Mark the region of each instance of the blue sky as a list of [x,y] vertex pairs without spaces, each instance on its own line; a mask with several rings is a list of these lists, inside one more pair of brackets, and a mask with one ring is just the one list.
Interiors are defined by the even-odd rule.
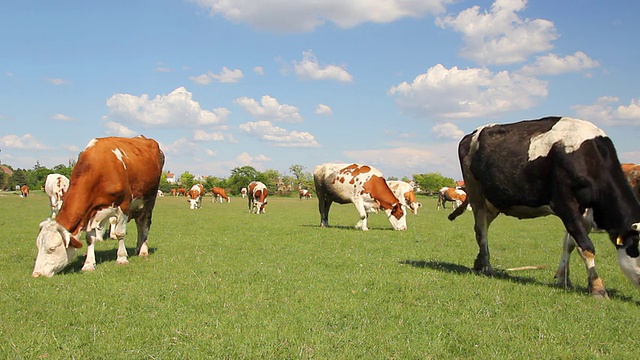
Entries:
[[93,137],[144,135],[158,140],[167,157],[165,169],[179,174],[187,170],[194,175],[228,177],[232,168],[249,165],[259,170],[274,169],[288,176],[291,164],[303,164],[310,173],[315,165],[326,162],[360,162],[375,166],[387,176],[403,177],[418,173],[437,172],[455,179],[461,178],[456,151],[459,138],[485,123],[504,123],[553,115],[579,117],[596,123],[614,140],[621,161],[640,163],[640,80],[638,35],[640,31],[640,1],[585,1],[581,2],[504,0],[493,1],[407,0],[249,0],[5,1],[0,8],[0,161],[16,168],[32,169],[36,162],[48,167],[70,162]]

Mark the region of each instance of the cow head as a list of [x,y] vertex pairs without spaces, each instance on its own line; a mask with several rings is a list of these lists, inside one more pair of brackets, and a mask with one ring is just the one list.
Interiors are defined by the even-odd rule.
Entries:
[[197,198],[191,198],[187,199],[190,205],[190,209],[198,209],[199,207],[199,197]]
[[392,209],[385,209],[385,212],[392,226],[396,230],[407,230],[406,219],[406,213],[407,212],[403,211],[401,203],[394,203]]
[[640,288],[640,246],[639,242],[640,222],[631,225],[631,230],[621,234],[614,240],[618,249],[618,262],[621,269],[625,275],[636,287]]
[[79,248],[83,245],[65,229],[54,220],[48,219],[40,223],[40,232],[36,240],[38,252],[32,276],[37,277],[43,276],[50,277],[59,272],[69,263],[75,254],[76,248]]

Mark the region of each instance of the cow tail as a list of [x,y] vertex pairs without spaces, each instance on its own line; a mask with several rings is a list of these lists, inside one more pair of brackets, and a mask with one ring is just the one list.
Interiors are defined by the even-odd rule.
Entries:
[[467,195],[467,197],[460,206],[457,207],[452,213],[448,215],[448,219],[451,221],[455,220],[457,217],[464,213],[466,208],[467,208],[469,202],[469,198]]

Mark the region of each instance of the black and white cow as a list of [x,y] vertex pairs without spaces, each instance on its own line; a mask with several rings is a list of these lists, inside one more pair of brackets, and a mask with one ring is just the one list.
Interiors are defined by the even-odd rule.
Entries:
[[[623,272],[632,283],[640,288],[640,250],[638,245],[640,226],[640,207],[623,173],[613,144],[603,131],[587,121],[564,117],[549,117],[541,119],[500,125],[486,125],[465,136],[459,144],[459,158],[468,196],[465,202],[471,204],[474,214],[476,239],[480,250],[474,264],[474,270],[491,275],[493,270],[490,264],[488,242],[488,229],[492,221],[501,213],[520,218],[532,218],[554,214],[559,217],[573,238],[587,269],[589,292],[596,297],[608,297],[603,282],[596,273],[595,262],[595,249],[583,221],[583,211],[592,207],[594,220],[600,228],[607,230],[611,240],[617,249],[619,264]],[[452,220],[464,212],[467,204],[463,204],[448,216]]]

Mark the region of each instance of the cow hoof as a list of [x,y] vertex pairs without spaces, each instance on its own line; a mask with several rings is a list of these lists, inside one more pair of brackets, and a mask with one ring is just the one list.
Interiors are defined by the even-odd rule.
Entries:
[[117,258],[116,263],[120,265],[125,265],[129,264],[129,261],[125,258],[123,259],[118,259]]
[[95,265],[87,264],[85,264],[82,268],[81,270],[83,271],[87,271],[87,272],[91,271],[95,271]]
[[592,292],[591,294],[594,299],[601,300],[608,300],[610,299],[607,292],[603,290],[602,291]]

